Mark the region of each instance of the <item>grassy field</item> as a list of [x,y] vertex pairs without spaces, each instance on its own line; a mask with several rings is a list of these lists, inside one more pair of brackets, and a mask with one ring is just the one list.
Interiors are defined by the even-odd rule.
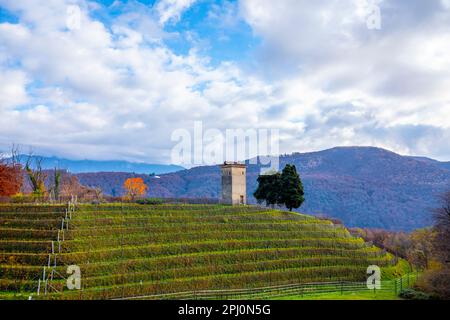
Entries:
[[394,292],[386,291],[380,291],[375,293],[369,290],[364,291],[358,291],[353,293],[349,293],[341,294],[339,292],[331,293],[317,294],[305,296],[292,296],[278,297],[274,300],[401,300]]
[[[375,264],[382,268],[383,279],[395,278],[405,273],[405,264],[377,248],[366,244],[362,239],[352,237],[343,226],[304,215],[254,207],[232,207],[216,205],[135,205],[110,204],[106,205],[78,205],[71,219],[64,220],[66,206],[50,206],[0,205],[0,298],[25,298],[37,291],[38,281],[43,278],[45,265],[45,279],[53,278],[48,287],[49,295],[42,296],[43,284],[39,298],[56,299],[106,299],[163,294],[186,291],[238,289],[301,283],[343,281],[365,281],[367,266]],[[67,265],[78,265],[82,273],[82,291],[67,291],[65,277]],[[63,224],[65,232],[58,231]]]

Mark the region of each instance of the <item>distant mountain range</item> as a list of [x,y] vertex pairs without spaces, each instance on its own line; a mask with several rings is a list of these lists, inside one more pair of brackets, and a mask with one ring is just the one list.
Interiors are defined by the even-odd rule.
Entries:
[[[415,229],[432,225],[431,209],[438,205],[437,196],[444,191],[450,189],[450,163],[442,162],[426,158],[403,156],[383,149],[368,147],[345,147],[310,153],[297,153],[280,157],[281,168],[288,163],[296,165],[304,184],[306,196],[306,200],[300,211],[308,214],[323,215],[340,219],[349,227],[367,227],[409,231]],[[149,197],[160,197],[218,198],[220,194],[220,170],[218,166],[204,166],[158,176],[140,175],[149,187]],[[122,185],[125,179],[135,175],[127,173],[83,173],[77,175],[82,184],[101,187],[105,193],[115,195],[123,194]],[[260,171],[260,165],[249,165],[247,171],[247,186],[249,202],[256,202],[252,195],[257,185],[256,179]]]
[[[95,172],[122,172],[144,174],[161,174],[174,172],[186,169],[180,166],[174,165],[148,164],[149,163],[138,163],[123,161],[106,161],[84,160],[72,160],[55,157],[49,157],[35,156],[42,159],[42,165],[43,169],[53,169],[56,167],[60,169],[64,169],[72,173]],[[25,155],[20,156],[23,163],[29,157]]]

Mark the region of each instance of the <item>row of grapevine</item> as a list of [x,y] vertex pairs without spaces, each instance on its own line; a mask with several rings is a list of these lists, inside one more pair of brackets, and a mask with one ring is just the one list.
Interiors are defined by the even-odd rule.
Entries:
[[330,281],[362,281],[366,276],[367,265],[379,265],[386,277],[394,277],[402,273],[403,269],[392,256],[358,238],[353,238],[343,226],[334,225],[329,221],[316,219],[310,216],[248,206],[236,207],[217,205],[138,205],[117,203],[102,205],[78,205],[76,212],[64,233],[65,239],[56,252],[49,254],[53,239],[57,236],[63,210],[55,206],[40,206],[36,208],[24,206],[0,208],[0,291],[11,291],[24,292],[31,291],[41,267],[50,261],[57,266],[52,270],[57,274],[64,275],[68,265],[79,265],[82,275],[82,290],[67,290],[65,279],[58,277],[51,282],[52,292],[38,298],[55,299],[107,299],[173,293],[182,291],[254,288],[258,286]]

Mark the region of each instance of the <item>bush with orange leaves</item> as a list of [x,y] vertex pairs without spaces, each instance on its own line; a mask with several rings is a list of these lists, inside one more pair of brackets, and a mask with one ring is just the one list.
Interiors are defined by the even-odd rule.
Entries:
[[136,198],[141,197],[145,195],[148,189],[148,188],[145,184],[142,178],[128,178],[124,183],[123,188],[124,188],[126,192],[126,196],[124,197],[128,200],[132,200],[133,202]]

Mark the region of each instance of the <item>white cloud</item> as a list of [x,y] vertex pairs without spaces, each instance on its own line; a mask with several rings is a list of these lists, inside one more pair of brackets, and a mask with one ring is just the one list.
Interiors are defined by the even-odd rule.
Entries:
[[[281,152],[318,150],[339,145],[374,145],[400,152],[450,158],[448,139],[450,135],[450,66],[449,53],[450,35],[449,12],[440,0],[426,2],[412,1],[382,2],[383,28],[379,31],[368,30],[356,0],[312,1],[241,0],[238,12],[230,6],[223,28],[235,25],[236,14],[246,20],[262,44],[255,54],[257,69],[242,68],[236,63],[224,62],[212,67],[210,57],[201,55],[195,46],[185,55],[177,54],[165,44],[164,24],[177,21],[195,1],[161,1],[153,8],[134,3],[115,3],[124,11],[107,24],[93,18],[92,11],[100,8],[84,1],[22,1],[0,0],[0,5],[20,16],[19,23],[0,23],[0,146],[6,148],[11,142],[35,146],[44,151],[77,158],[120,159],[170,162],[171,132],[178,128],[192,129],[194,120],[203,120],[205,128],[281,128]],[[78,4],[81,9],[80,29],[66,30],[66,9],[68,4]]]
[[194,4],[197,0],[161,0],[156,4],[156,9],[159,15],[159,20],[160,24],[164,25],[168,22],[177,22],[180,20],[182,13]]
[[24,104],[28,102],[28,96],[26,90],[26,86],[28,81],[25,74],[21,71],[13,70],[2,70],[0,67],[0,111],[5,111],[10,109]]
[[[293,130],[289,140],[289,148],[307,149],[318,149],[335,145],[363,144],[387,147],[396,151],[415,154],[424,152],[424,143],[419,143],[419,137],[411,135],[410,139],[398,132],[413,132],[413,128],[428,126],[433,130],[419,130],[421,142],[436,139],[436,131],[447,137],[450,132],[450,90],[450,75],[449,60],[450,14],[440,0],[426,1],[379,1],[382,17],[382,30],[369,30],[366,25],[366,14],[361,5],[362,1],[353,0],[313,1],[292,0],[282,1],[258,0],[240,0],[240,13],[261,39],[263,44],[259,52],[259,62],[263,76],[276,86],[286,120],[293,119],[304,129],[298,137]],[[426,150],[431,155],[450,157],[450,147],[443,147],[440,151]]]
[[[17,10],[32,23],[0,24],[1,56],[20,65],[19,71],[5,69],[1,74],[16,79],[9,87],[2,87],[5,93],[1,100],[7,111],[2,108],[0,134],[9,137],[10,142],[37,146],[43,150],[53,150],[58,153],[63,152],[73,157],[109,158],[139,156],[136,160],[157,161],[168,161],[171,146],[170,135],[177,128],[189,128],[195,119],[207,119],[211,126],[223,128],[231,124],[223,122],[224,116],[232,122],[236,119],[241,123],[246,123],[246,119],[229,104],[227,96],[215,97],[203,93],[199,88],[206,87],[206,91],[219,90],[221,85],[236,89],[236,103],[244,110],[252,113],[255,103],[244,99],[249,92],[258,97],[258,86],[252,83],[252,78],[244,78],[233,64],[225,63],[213,68],[208,65],[208,59],[198,56],[196,50],[185,56],[175,54],[162,43],[155,42],[119,16],[110,28],[89,17],[87,9],[83,9],[81,28],[76,30],[67,30],[59,16],[64,11],[65,5],[61,0],[58,5],[47,7],[41,3],[29,3],[19,6],[12,2],[5,2],[10,9]],[[30,104],[25,110],[14,109],[26,102]],[[27,11],[39,11],[41,6],[45,7],[42,14],[33,14]],[[37,18],[43,14],[47,17],[45,21]],[[62,23],[49,23],[53,19]],[[86,8],[81,1],[80,8]]]
[[126,122],[123,127],[125,129],[142,129],[146,127],[147,126],[143,123],[139,121],[138,122],[134,122],[128,121],[130,122]]

